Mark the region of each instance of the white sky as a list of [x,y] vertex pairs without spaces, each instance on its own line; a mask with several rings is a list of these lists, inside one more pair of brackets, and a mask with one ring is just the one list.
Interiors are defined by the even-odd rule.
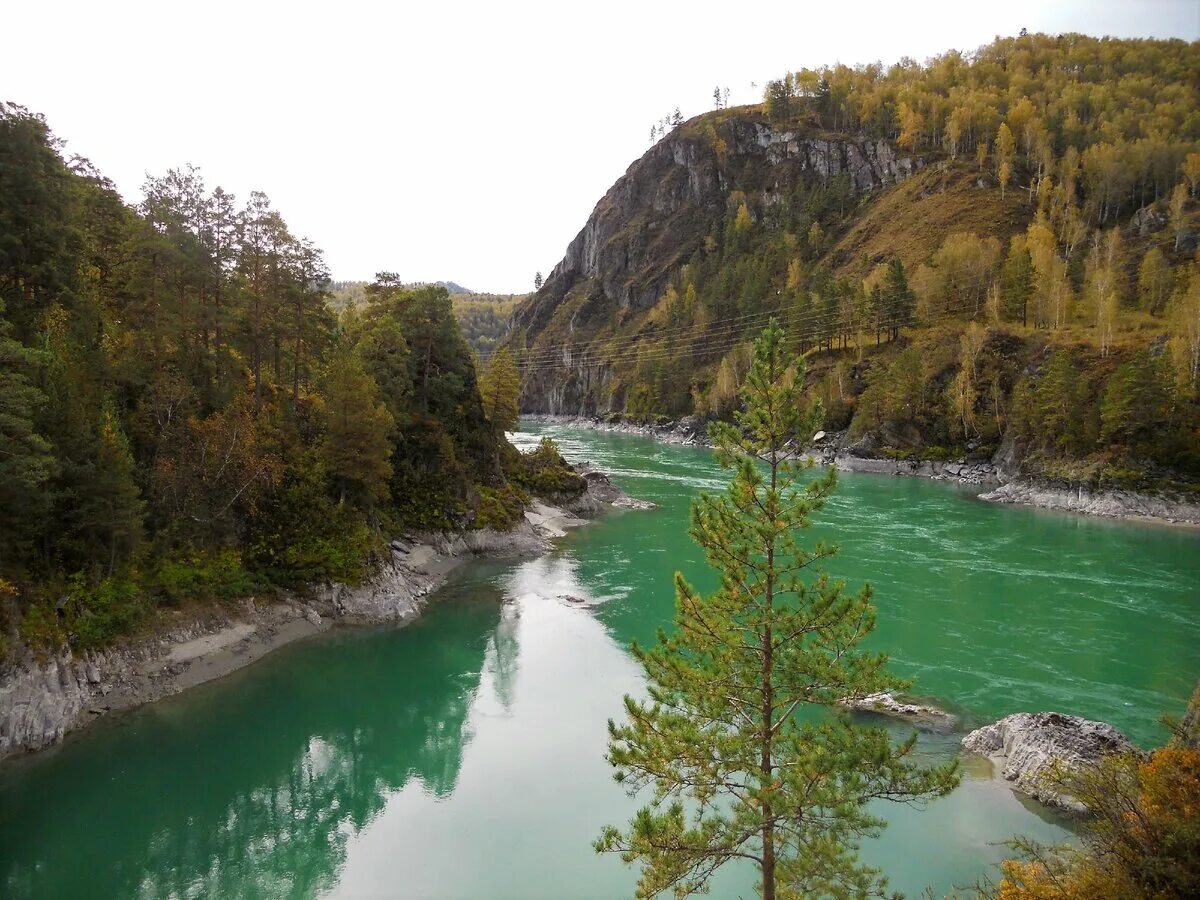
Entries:
[[242,200],[252,188],[265,191],[293,229],[323,247],[335,279],[370,278],[379,269],[395,270],[406,280],[453,280],[477,291],[528,291],[536,269],[548,274],[608,186],[647,148],[650,125],[679,105],[686,118],[711,108],[713,86],[730,86],[732,103],[758,101],[764,81],[803,66],[924,58],[951,48],[971,50],[999,35],[1030,30],[1200,39],[1200,0],[965,0],[931,3],[861,0],[680,2],[605,0],[547,3],[358,3],[157,2],[9,0],[0,16],[0,96],[42,113],[71,151],[90,158],[135,203],[145,175],[190,162]]

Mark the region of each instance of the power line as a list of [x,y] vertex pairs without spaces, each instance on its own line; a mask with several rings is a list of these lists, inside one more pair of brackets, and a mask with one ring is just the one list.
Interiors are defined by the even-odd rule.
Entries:
[[[589,363],[585,353],[580,360],[571,362],[539,360],[525,366],[523,371],[529,373],[573,370],[586,365],[613,367],[645,361],[671,360],[686,352],[694,356],[728,351],[744,341],[741,331],[747,326],[732,328],[727,326],[706,332],[689,343],[655,343],[643,348],[633,344]],[[805,325],[816,327],[816,333],[805,336],[818,341],[843,334],[910,326],[924,322],[930,324],[968,312],[977,313],[985,301],[969,298],[930,317],[918,318],[916,314],[897,320],[867,321],[848,326],[840,320],[845,310],[838,309],[801,313],[768,313],[755,314],[765,319],[774,315],[783,327],[792,328]],[[575,348],[563,348],[552,353],[554,357]],[[976,289],[989,279],[975,278]]]

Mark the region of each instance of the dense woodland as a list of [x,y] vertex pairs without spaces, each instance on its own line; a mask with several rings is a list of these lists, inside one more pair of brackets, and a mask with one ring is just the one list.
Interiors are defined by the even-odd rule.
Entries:
[[291,233],[283,217],[260,192],[241,202],[188,167],[146,181],[144,203],[132,209],[86,160],[68,156],[41,117],[12,104],[0,107],[0,652],[16,640],[47,649],[65,640],[77,648],[97,646],[138,624],[159,605],[228,597],[329,579],[357,580],[387,536],[403,529],[457,529],[509,524],[519,513],[530,466],[505,442],[502,430],[515,412],[515,381],[501,359],[488,373],[490,418],[484,411],[474,365],[443,286],[407,288],[387,272],[363,290],[364,302],[337,315],[329,304],[329,277],[317,247]]
[[[1200,48],[1180,41],[1096,39],[1077,35],[1027,35],[995,41],[970,55],[953,52],[926,62],[800,70],[768,84],[762,108],[719,109],[680,126],[673,138],[706,142],[723,166],[731,188],[700,246],[676,264],[657,305],[647,311],[617,308],[599,330],[571,339],[611,365],[609,395],[598,404],[636,418],[729,415],[749,363],[748,340],[771,313],[778,316],[798,348],[809,353],[811,390],[826,402],[829,428],[848,428],[873,452],[935,456],[992,453],[1007,440],[1029,470],[1076,479],[1182,487],[1200,483],[1200,287],[1196,237],[1200,206]],[[885,140],[924,163],[915,176],[887,190],[860,195],[846,174],[807,179],[785,192],[730,151],[730,127],[748,120],[833,138]],[[525,372],[551,371],[557,365],[554,347],[523,334]]]

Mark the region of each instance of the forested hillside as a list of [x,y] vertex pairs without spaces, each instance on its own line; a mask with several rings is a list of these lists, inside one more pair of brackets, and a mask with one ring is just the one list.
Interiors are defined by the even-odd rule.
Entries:
[[14,640],[45,648],[65,640],[77,648],[97,646],[140,622],[155,607],[329,579],[357,580],[384,539],[402,529],[455,529],[506,524],[521,514],[520,498],[504,476],[516,455],[483,409],[474,367],[443,287],[406,288],[386,275],[363,289],[364,303],[337,318],[329,303],[329,279],[319,249],[291,233],[283,217],[260,192],[240,202],[190,168],[148,179],[144,204],[132,209],[86,160],[66,156],[42,118],[14,105],[0,106],[0,662]]
[[[467,290],[452,282],[438,282],[451,293],[453,311],[467,345],[478,354],[489,355],[507,334],[512,313],[517,304],[525,299],[525,295],[478,293]],[[367,281],[339,281],[330,284],[330,303],[335,310],[340,312],[351,306],[363,306],[367,301]]]
[[849,428],[860,452],[883,455],[1002,457],[1034,474],[1183,488],[1200,482],[1200,277],[1196,260],[1200,164],[1200,45],[1177,41],[1097,39],[1078,35],[1024,35],[995,41],[968,57],[954,51],[926,62],[800,70],[768,84],[762,106],[719,109],[685,122],[660,139],[609,191],[541,289],[517,309],[510,345],[520,352],[527,411],[652,417],[727,415],[748,364],[747,341],[774,315],[809,358],[810,390],[824,399],[830,429]]
[[526,295],[466,293],[452,296],[454,312],[465,339],[473,351],[485,357],[491,354],[501,343],[508,333],[513,312],[518,304],[525,299]]

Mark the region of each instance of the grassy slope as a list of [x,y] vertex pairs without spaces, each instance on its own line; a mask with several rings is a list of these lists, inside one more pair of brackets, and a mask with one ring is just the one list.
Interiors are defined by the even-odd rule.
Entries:
[[1006,242],[1011,234],[1025,229],[1032,216],[1024,191],[1009,189],[1003,197],[991,178],[981,175],[973,165],[944,161],[929,166],[920,173],[865,200],[859,214],[824,257],[823,263],[838,277],[865,277],[875,265],[897,256],[909,272],[928,260],[950,234],[962,231],[994,236]]

